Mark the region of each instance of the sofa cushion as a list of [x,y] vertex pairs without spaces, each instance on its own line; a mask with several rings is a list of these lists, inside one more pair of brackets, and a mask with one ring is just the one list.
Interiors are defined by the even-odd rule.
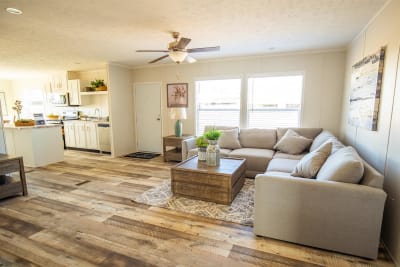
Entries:
[[288,129],[290,129],[294,131],[300,135],[310,139],[313,139],[322,132],[322,128],[278,128],[276,129],[277,133],[277,141],[279,141],[284,135]]
[[276,143],[276,130],[272,129],[258,129],[254,128],[252,129],[242,129],[241,128],[239,137],[241,145],[245,148],[256,148],[273,149],[273,148]]
[[360,184],[364,185],[378,188],[382,189],[383,188],[384,176],[375,169],[365,161],[363,159],[364,169],[364,174],[362,179],[360,182]]
[[277,158],[288,159],[296,160],[300,160],[308,153],[304,153],[295,155],[284,153],[280,151],[277,151],[274,155],[273,159]]
[[236,149],[241,148],[241,145],[239,141],[239,129],[237,128],[233,128],[235,129],[225,130],[221,130],[221,136],[218,141],[218,143],[221,148],[232,149]]
[[356,151],[353,147],[348,146],[343,148],[339,150],[335,153],[330,155],[326,161],[321,168],[317,175],[317,180],[336,181],[338,182],[353,183],[355,184],[360,182],[364,172],[364,166],[362,160]]
[[332,147],[332,143],[326,143],[323,144],[317,149],[304,156],[295,167],[291,175],[296,177],[311,178],[315,178],[318,172],[331,153]]
[[230,157],[245,158],[246,160],[246,166],[248,170],[256,171],[265,172],[266,169],[268,164],[272,158],[275,151],[267,149],[247,148],[240,148],[242,149],[237,149],[232,151],[229,155]]
[[314,151],[327,141],[327,140],[331,138],[335,138],[335,136],[330,132],[326,130],[323,130],[320,134],[315,137],[312,144],[310,148],[310,152]]
[[275,171],[278,172],[283,172],[290,173],[294,170],[295,166],[299,163],[299,160],[293,159],[277,158],[273,158],[269,163],[267,168],[267,172]]
[[[220,157],[228,157],[230,153],[233,150],[227,149],[222,149],[221,147],[220,152]],[[188,151],[188,157],[187,155],[188,159],[190,157],[196,156],[198,153],[198,149],[196,148],[194,148]]]
[[285,134],[278,142],[273,148],[289,154],[300,154],[304,151],[311,145],[312,141],[312,139],[307,138],[300,135],[294,131],[290,129],[288,130],[287,130]]

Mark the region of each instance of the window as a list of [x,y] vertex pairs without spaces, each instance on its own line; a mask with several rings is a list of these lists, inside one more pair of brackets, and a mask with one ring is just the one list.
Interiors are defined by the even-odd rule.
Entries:
[[240,126],[241,83],[241,79],[224,79],[222,80],[205,80],[196,82],[197,96],[196,94],[197,106],[197,134],[199,135],[203,134],[204,128],[207,125],[232,126]]
[[248,78],[247,128],[266,128],[289,127],[297,127],[300,125],[301,107],[302,97],[303,79],[303,75],[295,75],[291,76],[277,76]]

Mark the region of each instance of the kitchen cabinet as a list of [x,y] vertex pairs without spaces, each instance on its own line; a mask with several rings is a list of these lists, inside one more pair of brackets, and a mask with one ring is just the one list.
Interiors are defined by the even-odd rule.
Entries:
[[64,123],[64,129],[66,144],[67,147],[72,147],[85,149],[98,150],[98,143],[97,126],[97,122],[87,121],[69,121]]
[[68,80],[68,86],[69,100],[69,104],[72,105],[81,105],[80,88],[80,80],[78,79],[74,79],[76,80]]
[[66,72],[62,72],[62,73],[53,74],[50,78],[50,93],[66,93],[67,91],[67,74]]
[[64,122],[64,129],[65,145],[68,147],[76,147],[75,129],[75,126],[73,122]]

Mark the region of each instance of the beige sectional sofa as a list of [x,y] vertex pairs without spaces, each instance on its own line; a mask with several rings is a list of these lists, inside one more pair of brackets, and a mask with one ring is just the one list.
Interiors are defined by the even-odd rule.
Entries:
[[[355,185],[350,178],[341,176],[351,176],[351,169],[343,172],[338,170],[335,174],[337,180],[328,180],[325,176],[343,167],[343,162],[346,163],[346,156],[349,152],[358,155],[352,147],[346,147],[334,136],[330,132],[317,128],[290,128],[300,135],[313,140],[309,149],[300,154],[293,155],[277,151],[273,148],[285,134],[288,128],[268,129],[241,129],[238,134],[239,145],[227,143],[232,147],[221,147],[221,156],[246,158],[247,170],[246,175],[255,179],[254,233],[258,235],[345,253],[373,259],[377,257],[384,206],[387,194],[382,190],[383,184],[383,176],[367,163],[360,158],[363,174],[361,179]],[[332,143],[332,152],[318,173],[315,179],[299,178],[291,175],[296,166],[304,156],[316,150],[326,142]],[[193,138],[183,142],[182,157],[186,158],[197,154]],[[236,129],[231,127],[214,127],[226,131]]]

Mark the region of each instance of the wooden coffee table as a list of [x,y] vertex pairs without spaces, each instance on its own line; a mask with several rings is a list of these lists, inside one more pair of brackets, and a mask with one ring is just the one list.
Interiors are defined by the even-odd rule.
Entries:
[[245,163],[246,159],[230,158],[221,158],[220,162],[220,166],[214,167],[207,166],[205,162],[199,161],[197,156],[195,156],[186,160],[171,168],[171,176],[172,190],[175,195],[181,195],[187,197],[209,201],[224,204],[230,204],[242,187],[245,181],[244,177],[246,169]]

